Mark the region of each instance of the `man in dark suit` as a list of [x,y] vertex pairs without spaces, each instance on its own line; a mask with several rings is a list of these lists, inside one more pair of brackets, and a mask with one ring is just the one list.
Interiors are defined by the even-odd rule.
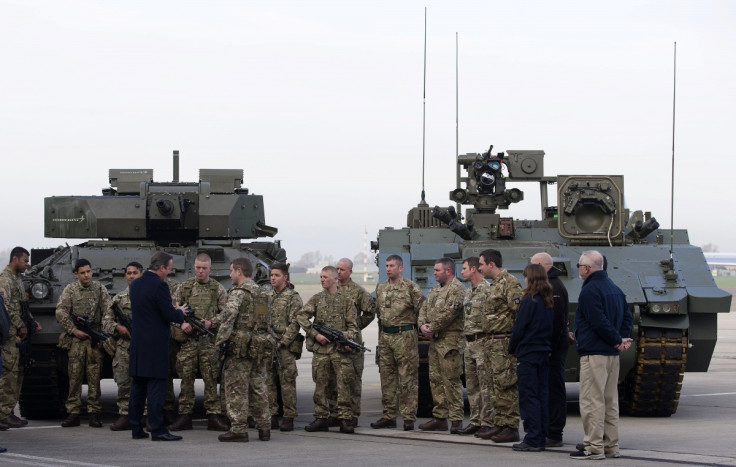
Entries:
[[181,436],[172,435],[164,424],[163,411],[168,373],[168,354],[171,322],[183,323],[184,318],[182,309],[173,306],[169,288],[165,280],[171,269],[174,257],[164,252],[157,252],[152,256],[150,265],[140,278],[133,281],[129,286],[132,314],[132,325],[129,372],[132,379],[129,407],[129,415],[133,439],[145,439],[149,435],[142,430],[141,421],[145,401],[148,397],[148,420],[153,441],[173,441],[182,440]]

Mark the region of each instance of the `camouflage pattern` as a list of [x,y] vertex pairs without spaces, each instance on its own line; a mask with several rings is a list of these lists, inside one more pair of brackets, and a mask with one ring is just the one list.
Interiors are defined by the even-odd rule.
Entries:
[[21,308],[20,301],[26,298],[19,277],[7,266],[0,274],[0,291],[3,295],[6,308],[9,314],[11,321],[7,340],[0,350],[3,354],[2,363],[2,370],[0,376],[0,420],[12,415],[19,398],[25,372],[20,364],[20,354],[17,345],[21,340],[19,331],[23,324],[21,314]]
[[[492,389],[491,385],[492,377],[490,371],[491,349],[490,350],[491,340],[487,337],[482,337],[466,344],[464,356],[465,366],[465,379],[470,408],[470,423],[479,426],[493,427],[493,406],[491,398]],[[490,333],[489,322],[487,317],[491,312],[492,308],[490,283],[482,279],[476,287],[467,289],[464,301],[464,334],[469,337],[477,334]]]
[[228,353],[223,370],[223,385],[228,418],[231,422],[231,432],[236,433],[245,433],[247,426],[247,420],[250,406],[256,411],[252,414],[260,429],[270,428],[270,414],[265,371],[267,349],[264,344],[270,336],[266,329],[260,329],[257,305],[264,295],[262,290],[251,280],[247,280],[230,289],[223,312],[216,318],[219,328],[215,341],[217,345],[226,341],[230,342]]
[[494,280],[491,286],[491,292],[492,314],[488,316],[489,327],[492,333],[506,335],[506,337],[490,339],[492,387],[491,399],[495,409],[494,422],[495,426],[518,428],[520,416],[519,411],[516,366],[516,358],[508,354],[508,339],[521,302],[522,294],[522,289],[517,279],[504,269]]
[[[220,399],[217,392],[217,379],[215,369],[212,364],[212,356],[216,350],[211,337],[187,335],[177,355],[176,369],[181,381],[179,400],[179,414],[191,414],[194,408],[195,398],[194,384],[198,369],[204,383],[204,406],[208,415],[221,413]],[[194,278],[190,278],[179,286],[173,300],[179,305],[188,304],[194,312],[196,319],[205,319],[213,321],[213,332],[216,327],[217,320],[213,319],[224,309],[227,299],[227,293],[223,286],[215,280],[211,279],[204,283],[200,283]]]
[[420,309],[418,322],[420,326],[428,322],[434,337],[429,344],[429,371],[430,387],[433,398],[433,417],[440,419],[450,418],[453,422],[464,419],[461,376],[463,371],[462,356],[465,340],[462,333],[463,327],[463,305],[465,289],[459,280],[454,277],[444,286],[438,284],[430,290]]
[[[129,355],[130,339],[117,335],[115,326],[123,324],[117,322],[112,307],[105,312],[102,322],[102,327],[104,332],[115,335],[116,344],[115,351],[112,362],[113,368],[113,376],[115,381],[118,386],[117,405],[119,414],[124,415],[128,415],[128,410],[131,382],[131,378],[129,375]],[[115,295],[112,300],[113,303],[118,303],[123,312],[126,316],[131,317],[132,315],[131,305],[128,287],[125,290]]]
[[66,409],[68,414],[79,414],[81,410],[81,390],[85,369],[88,385],[87,408],[88,413],[101,413],[100,392],[100,385],[101,367],[103,359],[102,350],[92,347],[90,339],[80,340],[72,335],[75,328],[69,313],[73,312],[81,316],[92,319],[97,330],[101,330],[101,322],[103,313],[111,307],[111,300],[106,288],[94,280],[89,286],[85,287],[77,281],[66,286],[63,291],[56,306],[56,318],[64,331],[60,338],[60,346],[68,349],[69,395],[66,402]]
[[[357,338],[357,342],[364,344],[361,331],[371,323],[375,318],[375,301],[371,295],[362,287],[351,279],[345,286],[338,284],[338,287],[342,292],[347,294],[356,307],[359,330]],[[364,368],[365,352],[357,352],[349,354],[355,374],[355,377],[352,389],[352,404],[354,417],[359,417],[361,412],[362,382],[362,376]],[[334,403],[337,399],[336,386],[336,381],[332,378],[329,384],[328,397],[331,413],[335,411],[335,407]]]
[[[338,349],[336,343],[330,342],[323,346],[315,340],[313,348],[312,369],[312,376],[315,383],[314,399],[314,418],[325,418],[329,416],[328,387],[331,375],[335,378],[337,387],[337,405],[338,419],[351,419],[353,415],[352,402],[352,388],[355,377],[355,372],[348,353],[343,349]],[[297,320],[299,324],[305,331],[308,338],[314,339],[319,334],[312,327],[311,318],[316,322],[321,322],[334,329],[341,331],[350,339],[356,339],[359,331],[357,319],[357,310],[350,297],[339,289],[334,295],[323,289],[319,294],[313,296],[302,308],[297,314]]]
[[278,415],[278,390],[280,385],[283,408],[283,417],[297,418],[297,402],[296,379],[298,375],[296,363],[296,356],[288,350],[288,346],[294,339],[300,328],[295,316],[303,304],[302,299],[296,291],[289,287],[285,287],[281,292],[273,290],[269,293],[269,307],[272,329],[277,339],[282,342],[282,346],[278,349],[281,365],[280,369],[275,361],[266,363],[268,391],[270,410],[271,415]]
[[[176,363],[178,352],[180,348],[180,344],[171,338],[169,342],[169,372],[167,382],[167,390],[164,405],[164,410],[170,412],[176,412],[176,400],[174,390],[173,380],[176,375]],[[175,296],[180,284],[171,278],[167,278],[166,282],[169,287],[171,297]],[[172,327],[178,323],[172,323]]]
[[383,413],[382,418],[395,419],[399,410],[403,419],[407,421],[415,421],[418,402],[418,335],[416,330],[405,331],[391,334],[380,331],[383,327],[392,326],[417,325],[417,314],[424,297],[418,285],[402,276],[394,285],[388,281],[378,284],[376,291],[376,310],[379,321],[379,370],[381,381]]

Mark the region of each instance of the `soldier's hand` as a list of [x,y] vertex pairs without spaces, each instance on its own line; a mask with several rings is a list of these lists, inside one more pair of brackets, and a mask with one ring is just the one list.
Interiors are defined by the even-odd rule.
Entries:
[[186,333],[187,334],[191,334],[192,332],[192,326],[188,323],[184,322],[181,326],[182,331]]
[[130,334],[125,326],[118,324],[115,328],[118,335],[122,336],[122,337],[130,339]]
[[24,324],[19,328],[18,333],[22,340],[23,339],[26,337],[28,332],[25,325]]
[[433,339],[433,334],[430,329],[430,326],[427,322],[420,327],[420,330],[424,336],[428,339]]
[[205,328],[209,330],[211,328],[212,324],[212,322],[208,320],[204,319],[200,321],[204,324]]
[[329,344],[330,341],[324,336],[321,334],[316,334],[318,335],[314,339],[322,345],[326,345]]
[[73,335],[78,338],[78,339],[83,340],[89,339],[89,335],[86,333],[78,329],[74,329],[73,331]]
[[36,330],[36,332],[38,332],[42,331],[42,327],[40,323],[38,321],[34,321]]

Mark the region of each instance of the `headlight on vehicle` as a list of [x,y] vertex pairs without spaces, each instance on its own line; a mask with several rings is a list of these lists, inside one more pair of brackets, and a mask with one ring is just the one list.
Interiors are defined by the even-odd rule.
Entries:
[[37,300],[41,300],[47,298],[50,292],[50,288],[47,282],[40,281],[34,283],[31,288],[31,295]]
[[650,308],[650,312],[654,314],[677,314],[679,308],[677,303],[659,303],[653,304]]

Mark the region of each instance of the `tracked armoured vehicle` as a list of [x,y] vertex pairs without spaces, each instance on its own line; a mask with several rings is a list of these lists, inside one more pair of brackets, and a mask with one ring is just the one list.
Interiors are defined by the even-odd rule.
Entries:
[[[55,318],[55,306],[64,287],[75,280],[71,267],[78,258],[87,258],[93,266],[93,279],[102,283],[112,295],[126,288],[125,267],[132,260],[147,266],[153,253],[163,250],[174,257],[171,278],[180,283],[194,275],[194,259],[198,253],[207,253],[212,259],[211,277],[230,287],[229,262],[238,257],[248,257],[254,264],[254,280],[258,283],[268,283],[271,264],[275,261],[286,261],[286,254],[279,241],[252,241],[261,237],[273,237],[278,230],[265,224],[263,196],[252,194],[243,186],[243,169],[200,169],[199,182],[180,182],[178,174],[178,151],[174,151],[174,176],[172,182],[154,182],[152,169],[110,169],[109,174],[110,187],[102,189],[102,196],[55,196],[44,199],[45,236],[52,238],[96,239],[72,246],[31,250],[31,266],[23,276],[23,285],[29,297],[30,309],[44,329],[32,337],[34,365],[26,371],[20,401],[21,413],[28,418],[52,418],[61,415],[68,388],[66,351],[56,348],[61,330]],[[102,376],[113,377],[108,358]]]
[[[684,373],[690,371],[707,372],[717,339],[717,314],[730,312],[731,295],[716,286],[701,249],[690,244],[687,231],[663,229],[650,212],[631,211],[624,206],[624,177],[620,175],[577,175],[543,176],[544,151],[510,151],[492,154],[492,146],[486,153],[458,155],[457,186],[450,194],[451,207],[431,207],[424,201],[409,211],[406,228],[383,228],[371,248],[376,251],[378,264],[382,266],[389,255],[396,254],[403,258],[405,276],[418,283],[426,294],[436,284],[433,274],[434,260],[444,256],[455,259],[458,278],[464,258],[476,256],[485,249],[494,248],[502,253],[504,267],[523,283],[522,271],[535,253],[544,251],[552,256],[570,296],[569,319],[573,322],[582,283],[575,266],[583,250],[596,249],[606,257],[609,277],[625,292],[634,323],[632,334],[636,347],[622,354],[619,390],[622,410],[626,413],[644,416],[670,416],[676,412]],[[519,220],[497,213],[524,199],[524,193],[517,188],[506,188],[507,181],[538,183],[540,188],[541,220]],[[420,416],[431,416],[432,403],[426,362],[427,344],[420,344]],[[579,357],[572,346],[566,363],[566,381],[579,382]],[[558,206],[549,206],[548,186],[556,186]],[[385,270],[381,267],[380,281],[386,280]],[[472,206],[462,213],[461,205]]]

